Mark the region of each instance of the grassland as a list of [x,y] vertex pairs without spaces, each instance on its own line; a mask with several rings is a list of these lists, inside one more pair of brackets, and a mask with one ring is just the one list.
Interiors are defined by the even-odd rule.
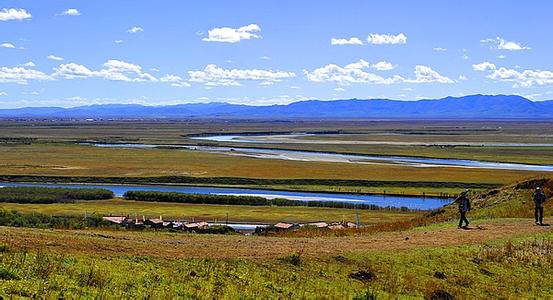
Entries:
[[[304,236],[285,235],[280,236],[201,235],[153,231],[138,232],[122,230],[66,230],[0,227],[0,252],[0,295],[7,297],[31,297],[38,295],[53,298],[61,296],[68,298],[84,297],[199,298],[317,298],[323,296],[334,298],[392,298],[403,297],[426,298],[446,293],[459,298],[547,298],[553,296],[553,226],[535,226],[529,217],[531,188],[540,183],[549,195],[553,188],[553,180],[540,179],[472,195],[474,209],[470,212],[471,230],[456,230],[455,207],[448,207],[441,213],[429,219],[430,224],[418,227],[399,227],[389,232],[385,224],[410,223],[405,221],[377,223],[374,227],[349,231],[341,235],[316,234]],[[42,212],[52,208],[58,213],[64,209],[76,207],[77,211],[67,213],[82,214],[82,205],[96,205],[88,201],[74,204],[24,205],[14,208]],[[183,204],[169,204],[162,209],[187,211],[190,207]],[[546,222],[553,212],[553,203],[546,203]],[[326,209],[317,208],[317,213],[327,213]],[[263,211],[263,216],[271,215],[274,211]],[[132,203],[128,205],[147,205],[152,203]],[[101,206],[115,201],[101,201]],[[219,208],[209,204],[209,211]],[[418,214],[414,219],[427,218]]]
[[[121,215],[155,217],[162,216],[167,219],[219,221],[226,220],[228,214],[229,220],[243,222],[261,222],[276,223],[281,221],[292,222],[313,222],[322,220],[329,222],[345,221],[356,222],[356,210],[348,209],[305,207],[246,206],[230,205],[212,205],[152,202],[148,202],[114,199],[115,200],[82,201],[75,203],[36,204],[26,204],[4,203],[0,204],[0,208],[30,213],[36,212],[48,215],[61,216],[65,215],[74,216],[82,216],[94,213],[102,215]],[[406,221],[421,214],[417,212],[379,211],[359,210],[360,221],[364,224],[374,224],[384,222]]]
[[[196,298],[235,298],[252,297],[275,298],[315,298],[324,295],[331,298],[408,297],[427,298],[440,291],[462,298],[512,297],[521,298],[545,298],[553,296],[552,245],[553,234],[544,228],[521,226],[521,222],[500,221],[486,227],[496,235],[492,237],[483,231],[430,230],[425,232],[388,233],[365,238],[295,239],[222,236],[191,236],[157,233],[84,232],[0,228],[0,241],[9,245],[0,252],[0,294],[7,296],[85,297]],[[517,227],[516,235],[501,228],[506,226],[511,230]]]
[[528,172],[524,171],[458,168],[424,168],[390,165],[370,165],[274,160],[232,156],[194,151],[158,149],[111,149],[80,145],[50,143],[43,144],[0,146],[0,174],[49,175],[78,176],[154,176],[177,175],[205,177],[287,178],[353,179],[392,181],[464,182],[479,183],[507,183],[534,176],[546,175],[547,172]]
[[271,179],[326,179],[387,181],[378,186],[339,184],[260,184],[239,186],[275,189],[364,193],[389,193],[413,195],[427,195],[454,194],[465,188],[461,186],[456,187],[429,185],[395,186],[397,181],[438,183],[442,182],[504,184],[548,173],[519,171],[452,168],[421,168],[386,164],[368,165],[272,160],[229,156],[220,154],[164,149],[104,149],[72,144],[76,141],[124,142],[170,144],[199,143],[186,137],[192,134],[258,132],[343,132],[348,134],[323,136],[327,140],[339,139],[347,141],[343,144],[256,144],[256,146],[355,153],[473,159],[533,163],[553,163],[553,151],[548,147],[433,147],[386,145],[356,145],[353,140],[416,142],[512,142],[551,143],[553,131],[550,123],[495,121],[456,122],[452,121],[323,121],[204,120],[100,121],[96,122],[26,120],[22,121],[0,121],[1,136],[11,140],[15,138],[34,139],[32,145],[20,144],[0,144],[0,175],[89,176],[99,177],[114,176],[140,177],[149,176],[164,176],[221,177]]

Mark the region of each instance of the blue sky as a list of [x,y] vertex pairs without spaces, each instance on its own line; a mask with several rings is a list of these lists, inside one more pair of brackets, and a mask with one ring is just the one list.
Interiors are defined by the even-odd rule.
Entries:
[[550,1],[389,1],[52,1],[9,0],[0,2],[0,108],[31,106],[72,106],[107,103],[135,103],[151,105],[220,101],[255,105],[280,104],[309,99],[387,98],[405,100],[474,94],[518,94],[537,101],[553,99],[553,44],[550,40],[553,22],[550,16],[553,6]]

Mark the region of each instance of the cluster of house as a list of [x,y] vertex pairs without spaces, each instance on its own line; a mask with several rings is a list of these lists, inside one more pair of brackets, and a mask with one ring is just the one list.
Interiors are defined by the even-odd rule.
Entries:
[[336,230],[348,228],[355,228],[359,227],[357,224],[349,222],[340,222],[332,223],[320,222],[300,224],[294,223],[288,223],[280,222],[272,226],[278,231],[295,230],[304,227],[308,227],[321,229],[325,229]]
[[170,221],[164,221],[162,217],[156,218],[152,218],[146,219],[145,217],[139,218],[131,218],[124,216],[104,216],[103,220],[113,224],[137,229],[150,228],[180,229],[187,231],[193,231],[198,230],[207,229],[209,225],[207,222],[192,222]]
[[[168,221],[163,220],[162,215],[158,218],[150,218],[146,219],[145,217],[139,218],[138,217],[132,218],[125,216],[104,216],[103,220],[112,224],[134,229],[154,228],[155,229],[174,229],[192,232],[200,232],[209,228],[209,223],[204,221],[198,222]],[[262,231],[268,230],[277,231],[291,231],[306,227],[322,229],[337,230],[347,228],[355,228],[359,227],[357,224],[349,222],[328,223],[324,222],[304,223],[305,224],[280,222],[271,226],[261,225],[257,228]]]

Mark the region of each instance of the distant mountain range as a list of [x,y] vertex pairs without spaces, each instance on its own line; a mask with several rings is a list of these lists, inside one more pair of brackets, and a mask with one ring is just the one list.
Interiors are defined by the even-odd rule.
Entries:
[[45,107],[10,109],[0,109],[0,118],[103,118],[125,119],[148,118],[248,118],[271,119],[280,118],[351,119],[452,119],[456,118],[467,119],[553,119],[553,101],[534,102],[520,96],[510,95],[472,95],[461,97],[449,97],[432,100],[403,101],[384,99],[374,99],[362,100],[358,99],[325,101],[313,100],[297,102],[286,105],[256,106],[240,105],[224,103],[203,103],[162,106],[146,106],[131,104],[112,104],[83,106],[71,108]]

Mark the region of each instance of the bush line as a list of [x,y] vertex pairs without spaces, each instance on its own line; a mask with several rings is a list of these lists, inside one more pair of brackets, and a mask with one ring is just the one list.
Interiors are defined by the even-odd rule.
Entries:
[[105,189],[81,189],[61,188],[39,187],[4,187],[0,189],[0,202],[35,204],[47,204],[63,202],[72,202],[76,200],[104,200],[113,198],[114,196],[113,192]]
[[500,185],[494,184],[474,183],[452,182],[407,181],[382,181],[360,180],[338,179],[273,179],[230,177],[202,177],[180,176],[127,177],[101,177],[79,176],[43,176],[21,175],[0,175],[0,181],[9,182],[38,182],[61,183],[87,183],[136,184],[199,184],[222,185],[312,185],[335,186],[392,187],[424,187],[447,188],[469,188],[476,189],[480,188],[485,189],[497,187]]
[[269,206],[298,206],[317,207],[340,208],[356,209],[379,210],[388,210],[409,211],[407,207],[396,208],[394,207],[383,207],[372,204],[360,204],[343,202],[325,201],[304,201],[283,199],[279,198],[275,199],[268,199],[256,196],[240,196],[226,195],[204,194],[192,194],[172,192],[142,191],[128,191],[124,194],[124,198],[128,200],[152,202],[186,203],[193,204],[208,204],[231,205]]

